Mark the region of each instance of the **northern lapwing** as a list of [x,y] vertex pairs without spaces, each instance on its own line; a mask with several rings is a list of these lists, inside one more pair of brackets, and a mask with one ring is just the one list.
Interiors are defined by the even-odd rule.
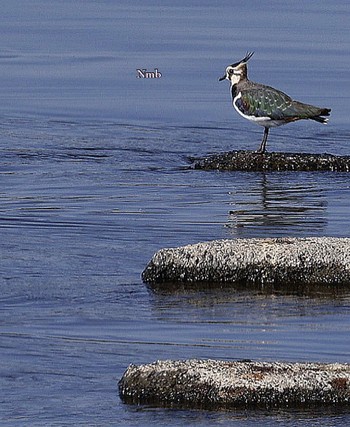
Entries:
[[249,52],[242,60],[228,66],[224,76],[218,80],[221,81],[226,79],[230,81],[230,88],[233,106],[240,115],[254,123],[264,127],[264,135],[260,146],[257,153],[265,153],[267,139],[270,127],[275,127],[299,120],[304,119],[311,119],[321,123],[327,123],[328,120],[322,116],[329,116],[331,109],[318,107],[311,105],[302,103],[294,100],[284,93],[269,86],[250,81],[247,76],[247,62],[255,52]]

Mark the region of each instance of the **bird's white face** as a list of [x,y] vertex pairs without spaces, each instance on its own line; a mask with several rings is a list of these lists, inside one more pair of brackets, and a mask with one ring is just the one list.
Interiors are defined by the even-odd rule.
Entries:
[[231,82],[231,86],[235,85],[241,81],[243,79],[247,79],[247,62],[252,56],[254,52],[247,52],[246,56],[240,61],[227,66],[224,77],[219,78],[219,82],[226,79],[230,81]]
[[239,64],[239,65],[235,67],[231,66],[231,65],[226,68],[226,76],[225,78],[231,82],[231,85],[235,85],[236,84],[240,81],[242,77],[244,72],[243,71],[242,64]]

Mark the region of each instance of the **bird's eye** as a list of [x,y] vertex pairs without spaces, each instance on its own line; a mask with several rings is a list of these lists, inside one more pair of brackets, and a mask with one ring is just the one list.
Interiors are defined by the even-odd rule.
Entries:
[[233,74],[233,69],[229,69],[228,73],[231,75]]

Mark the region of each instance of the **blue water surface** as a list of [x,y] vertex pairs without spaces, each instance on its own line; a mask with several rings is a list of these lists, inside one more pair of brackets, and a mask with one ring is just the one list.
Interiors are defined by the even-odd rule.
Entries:
[[[277,87],[299,100],[333,109],[328,126],[303,121],[270,131],[268,150],[328,153],[349,155],[350,122],[349,118],[350,8],[348,1],[290,2],[261,2],[157,1],[29,0],[25,2],[16,0],[2,4],[0,23],[0,181],[0,350],[0,424],[14,426],[80,425],[163,426],[198,425],[342,426],[350,424],[349,411],[332,410],[256,412],[249,411],[227,412],[186,411],[124,405],[118,397],[118,382],[129,363],[144,364],[159,359],[199,358],[339,362],[349,362],[350,294],[348,290],[315,290],[311,292],[261,292],[254,290],[153,291],[141,282],[140,274],[157,249],[222,238],[290,236],[327,236],[350,237],[349,217],[350,175],[346,173],[230,173],[198,171],[190,168],[189,157],[238,149],[257,149],[264,131],[243,119],[232,110],[227,82],[217,82],[228,64],[241,59],[249,49],[256,51],[249,63],[250,79]],[[138,79],[137,69],[159,70],[162,78]]]

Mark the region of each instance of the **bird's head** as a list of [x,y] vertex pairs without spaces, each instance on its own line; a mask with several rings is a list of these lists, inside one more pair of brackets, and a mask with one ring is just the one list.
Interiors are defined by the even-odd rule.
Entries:
[[236,84],[244,78],[247,78],[247,63],[254,53],[255,52],[247,52],[246,56],[241,60],[235,63],[230,65],[226,67],[225,75],[220,78],[219,77],[219,81],[225,80],[226,79],[230,81],[232,86]]

